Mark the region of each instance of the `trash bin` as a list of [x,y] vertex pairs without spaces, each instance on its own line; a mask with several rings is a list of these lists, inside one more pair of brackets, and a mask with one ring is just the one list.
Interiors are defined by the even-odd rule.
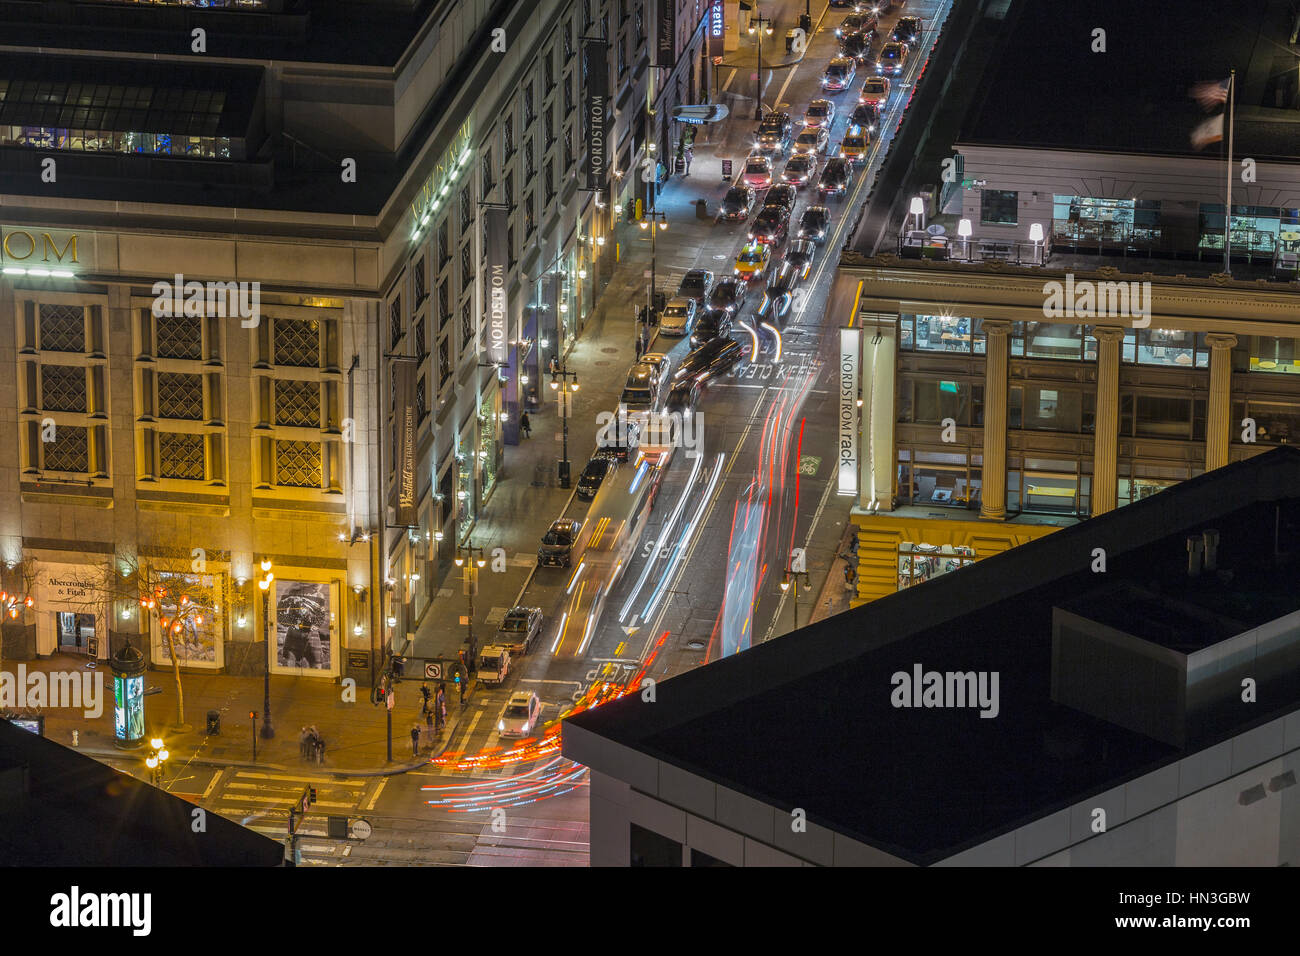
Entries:
[[206,716],[206,733],[210,735],[220,735],[220,715],[219,711],[213,710],[208,710]]
[[707,220],[709,216],[707,208],[707,201],[703,199],[698,199],[695,204],[697,211],[697,218]]
[[799,34],[798,29],[789,29],[785,36],[785,53],[793,53],[795,41]]
[[812,31],[812,17],[808,14],[801,14],[799,18],[799,26],[805,33],[805,35],[810,35]]

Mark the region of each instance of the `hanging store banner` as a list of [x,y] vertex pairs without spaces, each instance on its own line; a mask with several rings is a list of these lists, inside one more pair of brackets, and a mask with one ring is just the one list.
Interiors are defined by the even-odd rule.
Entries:
[[586,59],[587,71],[586,99],[584,105],[584,126],[587,161],[586,166],[586,189],[599,190],[604,188],[607,166],[607,128],[609,119],[607,45],[604,41],[586,40],[583,46],[583,54]]
[[655,66],[670,69],[676,65],[676,7],[678,0],[657,0]]
[[394,382],[395,412],[395,426],[394,447],[396,479],[396,526],[414,527],[418,524],[416,494],[415,447],[418,421],[416,402],[416,361],[401,358],[393,360],[392,371]]
[[509,265],[508,244],[509,233],[508,228],[509,211],[505,208],[489,207],[485,210],[485,238],[487,257],[487,265],[485,275],[485,305],[487,316],[487,350],[489,362],[502,365],[508,361],[509,323],[509,309],[507,285]]
[[857,495],[859,454],[858,441],[858,413],[857,401],[860,389],[860,330],[851,328],[841,328],[840,333],[840,354],[838,388],[839,406],[838,430],[839,434],[837,475],[838,479],[837,494],[842,496]]
[[710,57],[720,57],[724,55],[725,32],[725,13],[724,0],[711,0],[708,16],[707,31]]

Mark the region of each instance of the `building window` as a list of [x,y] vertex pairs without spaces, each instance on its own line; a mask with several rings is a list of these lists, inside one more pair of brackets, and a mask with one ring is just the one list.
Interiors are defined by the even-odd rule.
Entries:
[[425,324],[423,319],[419,319],[414,326],[414,338],[416,355],[421,358],[426,354],[425,345]]
[[544,164],[543,178],[545,201],[548,205],[555,196],[554,177],[554,169],[553,162],[549,160]]
[[174,316],[172,317],[158,317],[156,324],[156,353],[159,358],[166,358],[202,361],[202,343],[201,320],[198,316]]
[[1089,244],[1124,243],[1159,244],[1162,234],[1160,223],[1160,205],[1158,201],[1085,197],[1054,194],[1053,235],[1058,241]]
[[513,268],[516,258],[515,229],[513,225],[509,225],[507,232],[507,244],[508,268]]
[[1088,390],[1016,386],[1009,389],[1008,400],[1008,428],[1071,433],[1092,433],[1095,429],[1095,392]]
[[525,140],[524,155],[525,178],[531,180],[535,173],[535,165],[533,145],[531,137]]
[[157,375],[158,409],[158,416],[162,418],[189,420],[202,420],[204,416],[203,385],[202,375],[159,371]]
[[[316,320],[276,318],[274,322],[275,350],[275,364],[296,367],[320,367],[320,323]],[[398,332],[394,345],[400,337],[400,319],[397,326]]]
[[551,108],[547,108],[544,112],[543,121],[545,146],[548,150],[554,144],[555,137],[553,115]]
[[448,309],[449,297],[448,283],[445,279],[438,284],[437,299],[438,312],[436,318],[437,325],[434,328],[441,328],[442,324],[446,322],[449,317],[449,307]]
[[417,309],[427,296],[427,286],[424,254],[422,252],[416,259],[413,271],[413,283],[415,299],[413,308]]
[[967,427],[982,426],[984,385],[957,381],[903,378],[899,382],[899,400],[898,413],[900,422],[922,424],[939,424],[951,418],[958,426]]
[[1096,360],[1095,339],[1084,335],[1083,326],[1040,322],[1018,322],[1013,325],[1011,336],[1011,355],[1017,357],[1079,361],[1084,359]]
[[547,50],[543,56],[543,67],[545,86],[548,93],[553,89],[555,84],[553,63],[554,57],[554,48]]
[[83,305],[39,304],[40,332],[40,348],[45,351],[86,353],[85,312]]
[[390,348],[395,350],[402,337],[402,324],[401,301],[399,296],[390,303]]
[[1125,360],[1139,364],[1156,365],[1169,365],[1190,368],[1207,368],[1209,364],[1209,349],[1203,333],[1199,334],[1190,331],[1143,328],[1127,332],[1125,338]]
[[564,115],[567,117],[572,115],[574,110],[573,79],[573,74],[566,74],[563,83],[563,97]]
[[535,114],[533,88],[533,83],[530,81],[525,84],[523,91],[523,110],[524,124],[525,128],[531,128],[535,118]]
[[1253,419],[1256,430],[1256,441],[1261,444],[1294,444],[1300,441],[1300,404],[1275,401],[1251,401],[1234,403],[1233,430],[1234,441],[1240,442],[1242,427],[1238,424],[1247,418]]
[[472,289],[474,281],[474,274],[471,245],[467,242],[461,246],[461,288],[462,292],[466,292]]
[[451,378],[452,372],[448,337],[444,336],[439,340],[438,351],[438,361],[439,389],[444,388]]
[[514,185],[513,172],[507,172],[503,181],[503,201],[510,211],[514,210],[515,204]]
[[899,330],[899,347],[901,351],[913,350],[984,354],[986,341],[982,331],[982,318],[926,315],[901,315]]
[[317,442],[277,439],[274,440],[275,484],[289,487],[320,488],[322,483],[321,443]]
[[86,369],[79,366],[53,365],[42,365],[41,370],[41,380],[42,410],[47,411],[85,413],[87,409]]
[[567,172],[572,166],[574,161],[573,146],[573,137],[571,129],[566,128],[564,135],[563,152],[563,167]]
[[513,154],[515,150],[513,117],[508,115],[503,119],[502,128],[503,162],[507,162]]
[[638,44],[644,43],[646,39],[644,20],[644,3],[638,3],[635,13],[634,19],[635,23],[635,33]]
[[417,422],[422,422],[426,417],[428,413],[427,390],[427,379],[423,374],[418,377],[416,388],[416,402]]
[[981,225],[1016,225],[1018,221],[1018,193],[1014,191],[983,189],[981,193]]
[[683,845],[680,843],[653,831],[630,823],[630,865],[634,867],[682,867]]
[[159,476],[163,478],[198,481],[205,480],[205,443],[203,434],[187,433],[157,432],[159,467]]
[[563,30],[563,50],[566,63],[571,60],[574,54],[573,39],[573,22],[570,18],[565,24]]
[[[1271,256],[1276,250],[1295,251],[1300,247],[1300,229],[1296,224],[1295,210],[1270,207],[1233,205],[1231,242],[1233,254]],[[1222,252],[1224,247],[1224,204],[1204,204],[1200,205],[1200,250]]]
[[535,230],[535,207],[533,194],[529,193],[524,198],[524,216],[525,236],[531,238]]
[[583,7],[583,16],[584,32],[589,32],[594,23],[593,5],[597,0],[584,0]]
[[285,426],[308,427],[319,428],[321,411],[320,384],[314,381],[277,380],[274,384],[275,408],[275,424]]
[[471,227],[473,216],[473,204],[469,188],[467,186],[460,194],[460,233],[463,238],[468,233]]
[[1238,343],[1232,354],[1234,371],[1260,372],[1278,374],[1300,374],[1300,352],[1296,339],[1261,336],[1238,335]]
[[85,474],[90,472],[87,428],[59,424],[55,432],[55,440],[51,442],[41,442],[44,458],[44,470],[50,471]]
[[491,154],[491,150],[489,146],[485,146],[481,161],[482,198],[485,202],[494,186],[493,173],[493,168]]
[[474,340],[474,326],[472,300],[468,297],[462,306],[461,319],[461,346],[462,350],[470,346]]
[[438,270],[439,272],[446,267],[450,259],[449,242],[449,221],[445,219],[439,224],[437,240],[438,256]]

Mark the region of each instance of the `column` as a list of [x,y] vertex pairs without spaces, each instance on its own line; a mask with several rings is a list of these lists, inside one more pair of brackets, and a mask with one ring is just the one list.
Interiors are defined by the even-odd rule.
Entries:
[[1000,520],[1005,519],[1006,492],[1007,405],[1009,365],[1009,350],[1008,337],[1011,327],[1010,321],[985,319],[982,326],[986,339],[986,368],[981,505],[981,518]]
[[1232,372],[1231,351],[1237,344],[1237,336],[1230,334],[1211,333],[1205,337],[1212,350],[1210,360],[1210,386],[1207,413],[1206,454],[1206,471],[1227,465],[1229,461],[1230,433],[1235,423],[1231,422],[1231,376]]
[[874,497],[878,511],[892,511],[892,492],[896,463],[894,431],[896,415],[896,315],[879,315],[874,323],[868,315],[861,326],[861,383],[863,403],[859,420],[859,469],[858,508],[865,511],[871,509]]
[[1098,362],[1094,453],[1091,501],[1093,515],[1099,515],[1117,508],[1117,461],[1119,394],[1119,369],[1120,349],[1126,329],[1115,327],[1096,327],[1093,332],[1098,341]]

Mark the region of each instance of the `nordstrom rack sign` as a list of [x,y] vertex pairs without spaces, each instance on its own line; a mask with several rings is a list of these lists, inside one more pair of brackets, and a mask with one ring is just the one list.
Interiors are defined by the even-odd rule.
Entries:
[[45,230],[38,227],[0,227],[0,266],[7,275],[20,274],[66,276],[72,276],[71,268],[80,264],[77,233],[59,230]]

